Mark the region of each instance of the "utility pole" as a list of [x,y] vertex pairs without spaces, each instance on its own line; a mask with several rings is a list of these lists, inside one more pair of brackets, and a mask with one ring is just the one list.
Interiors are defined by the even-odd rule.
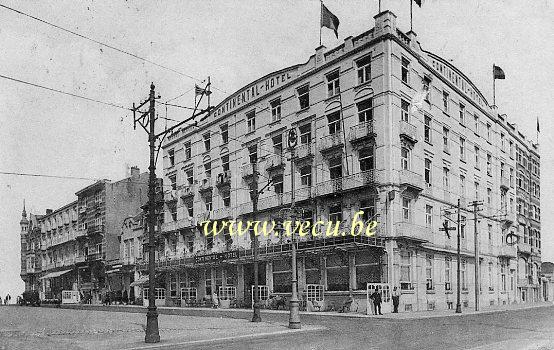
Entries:
[[[209,106],[208,109],[197,112],[198,103],[196,105],[192,116],[156,135],[155,124],[156,119],[155,110],[155,100],[160,98],[160,96],[155,97],[155,87],[153,82],[150,87],[149,98],[136,107],[133,103],[133,123],[135,130],[137,123],[148,133],[150,163],[149,164],[148,219],[148,258],[149,290],[147,321],[145,332],[145,343],[155,343],[160,342],[157,308],[155,304],[155,244],[156,204],[155,198],[156,176],[155,172],[156,166],[157,155],[161,147],[161,143],[156,147],[156,143],[160,137],[166,135],[185,123],[192,121],[198,116],[211,110]],[[137,117],[136,112],[149,103],[148,111],[142,113]],[[205,93],[203,93],[200,99],[201,100]]]
[[478,229],[477,212],[481,210],[477,207],[482,205],[483,201],[476,200],[471,202],[470,204],[473,208],[474,220],[474,246],[475,268],[475,310],[479,312],[480,302],[480,268],[479,248]]
[[[251,231],[253,248],[254,258],[254,286],[253,297],[254,301],[253,310],[253,315],[252,322],[261,322],[260,307],[259,297],[258,262],[259,259],[258,254],[258,241],[256,233],[254,230]],[[257,161],[257,156],[255,160],[252,164],[253,172],[252,196],[253,206],[252,221],[255,222],[257,214],[258,206],[258,184]]]
[[[297,255],[295,238],[296,234],[293,229],[291,238],[292,272],[292,293],[290,303],[289,328],[294,329],[300,329],[301,325],[299,313],[299,302],[297,292],[298,287],[297,274]],[[290,129],[288,136],[288,142],[291,155],[290,163],[291,161],[291,219],[292,223],[291,226],[295,225],[296,216],[295,209],[295,162],[295,147],[297,143],[296,129]]]
[[461,304],[460,297],[461,299],[461,269],[460,271],[461,265],[461,254],[460,250],[461,240],[460,207],[460,199],[458,199],[457,204],[457,296],[456,313],[462,313]]

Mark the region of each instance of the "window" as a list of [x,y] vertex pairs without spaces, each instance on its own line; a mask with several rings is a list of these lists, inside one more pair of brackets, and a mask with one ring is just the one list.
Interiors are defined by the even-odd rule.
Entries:
[[424,125],[424,137],[426,142],[431,143],[432,141],[432,119],[430,116],[426,115],[425,114]]
[[480,196],[479,191],[479,182],[475,181],[477,182],[474,182],[475,195],[475,199],[478,200],[479,200]]
[[311,142],[311,124],[307,123],[299,127],[300,135],[300,143],[303,144],[310,144]]
[[449,129],[445,127],[443,127],[443,148],[444,152],[449,153]]
[[474,133],[479,136],[479,118],[476,114],[474,117]]
[[215,238],[211,235],[207,235],[206,238],[206,248],[207,250],[211,250],[213,247],[213,238]]
[[403,99],[401,99],[401,120],[407,123],[409,123],[409,106],[410,108],[409,102]]
[[412,290],[413,288],[411,279],[412,275],[411,252],[407,251],[400,251],[400,282],[401,290]]
[[493,237],[493,226],[490,224],[488,224],[488,237],[489,245],[492,245]]
[[257,145],[253,145],[249,147],[248,146],[249,155],[249,159],[250,163],[256,163],[257,161],[258,156],[257,155]]
[[411,220],[411,199],[407,197],[402,197],[402,215],[403,221],[408,222],[412,221]]
[[358,113],[359,121],[360,123],[364,123],[372,121],[373,119],[372,99],[371,98],[358,103],[357,104]]
[[422,90],[425,94],[424,100],[429,103],[430,101],[430,78],[426,76],[425,76],[422,81]]
[[194,208],[192,200],[191,202],[187,202],[186,205],[187,212],[189,217],[193,217],[194,216],[194,212],[193,208]]
[[292,289],[292,270],[291,263],[290,259],[279,259],[273,261],[273,291],[277,293],[290,293]]
[[463,240],[465,240],[466,236],[465,236],[466,218],[463,214],[460,218],[460,238]]
[[488,122],[486,126],[487,128],[487,141],[491,142],[491,126]]
[[358,84],[361,84],[371,80],[371,57],[372,56],[368,55],[356,61],[357,69]]
[[319,257],[315,256],[314,257],[310,256],[305,256],[305,268],[306,284],[320,284],[321,282],[320,265],[320,261]]
[[425,173],[424,171],[425,182],[427,185],[427,187],[431,187],[432,185],[432,170],[431,172],[432,166],[432,162],[429,158],[425,158]]
[[401,150],[401,169],[405,170],[409,170],[410,168],[410,150],[406,147],[402,147]]
[[451,266],[452,262],[451,257],[445,257],[445,290],[447,291],[451,290]]
[[283,148],[283,138],[282,134],[280,134],[273,137],[272,138],[274,153],[280,155],[282,154]]
[[227,154],[221,157],[222,164],[222,168],[224,172],[226,172],[230,171],[230,164],[229,155]]
[[426,227],[431,228],[432,228],[432,222],[433,210],[433,206],[431,205],[426,205],[426,212],[425,210],[426,216]]
[[443,169],[443,183],[444,191],[447,192],[449,191],[449,168],[445,167]]
[[466,160],[465,143],[465,139],[462,137],[460,137],[460,141],[459,145],[460,149],[460,158],[463,162],[464,161]]
[[304,186],[312,186],[312,171],[311,166],[308,165],[301,168],[300,171],[301,184]]
[[513,158],[514,154],[514,146],[513,141],[509,141],[509,153],[511,158]]
[[342,178],[342,159],[340,158],[334,158],[329,161],[330,178],[333,179],[337,179]]
[[273,176],[272,180],[274,188],[276,194],[282,194],[283,192],[283,176],[284,175],[281,174]]
[[209,131],[207,134],[206,132],[203,136],[205,151],[209,151],[211,148],[211,139]]
[[331,205],[329,208],[329,221],[332,223],[338,222],[342,222],[342,209],[341,204],[334,204],[336,205]]
[[309,94],[309,85],[305,85],[297,89],[298,98],[301,111],[303,109],[307,109],[310,105]]
[[170,296],[173,297],[177,297],[177,277],[175,274],[171,274],[170,277]]
[[169,205],[169,209],[172,220],[175,221],[177,220],[177,208],[175,204],[171,204],[173,205]]
[[277,121],[281,119],[281,102],[280,98],[270,102],[271,109],[272,121],[273,122]]
[[175,158],[174,149],[170,149],[168,152],[169,166],[169,167],[173,167],[175,164]]
[[327,290],[332,291],[345,291],[349,290],[349,277],[348,258],[346,254],[336,253],[337,254],[328,255],[326,259]]
[[212,171],[211,165],[211,161],[207,161],[209,162],[204,163],[204,167],[206,178],[210,178],[211,176],[211,169]]
[[467,264],[466,260],[462,260],[461,262],[461,266],[460,270],[462,290],[466,290],[468,289],[467,284],[467,279],[466,272]]
[[501,285],[502,291],[506,291],[506,262],[504,261],[502,261],[500,267],[501,265]]
[[212,200],[212,196],[210,195],[208,195],[204,197],[206,211],[211,212],[213,209]]
[[463,198],[465,198],[466,194],[466,179],[464,175],[460,175],[460,196]]
[[475,168],[478,169],[480,168],[480,164],[479,159],[480,159],[479,152],[479,147],[475,146],[474,150],[475,160]]
[[173,175],[169,177],[171,188],[171,190],[176,190],[177,187],[176,182],[176,175]]
[[365,223],[371,220],[375,217],[375,200],[372,198],[368,199],[365,199],[360,201],[360,209],[358,209],[364,213],[361,216],[361,221],[362,219]]
[[434,259],[433,255],[426,254],[426,289],[428,290],[432,290],[434,289],[433,278],[433,259]]
[[227,144],[229,140],[228,129],[228,124],[227,123],[220,125],[220,126],[222,141],[223,144]]
[[220,191],[222,197],[223,203],[225,207],[229,207],[230,205],[230,190],[228,189],[224,189]]
[[326,76],[327,80],[327,85],[328,97],[331,97],[336,95],[340,93],[339,74],[339,70],[336,70]]
[[492,205],[492,190],[491,188],[487,188],[487,203],[490,208]]
[[448,112],[448,102],[449,96],[448,92],[444,91],[443,92],[443,98],[442,96],[443,104],[443,108],[444,112]]
[[409,76],[410,62],[407,58],[403,57],[402,56],[401,63],[401,78],[403,83],[409,84]]
[[328,122],[329,134],[332,135],[340,132],[341,130],[341,123],[340,112],[338,111],[333,113],[332,113],[327,116]]
[[489,291],[493,291],[494,290],[493,277],[493,264],[491,261],[488,265],[488,273],[489,287]]
[[504,133],[500,133],[501,145],[501,151],[504,152],[505,152],[505,137]]
[[360,171],[364,172],[366,171],[373,170],[374,168],[374,151],[372,146],[367,148],[363,148],[359,151],[359,155]]
[[247,133],[254,132],[256,128],[255,119],[255,111],[251,111],[246,114],[247,124]]
[[356,290],[365,290],[367,287],[367,283],[377,283],[381,282],[381,275],[382,271],[380,259],[378,255],[373,254],[369,254],[362,252],[356,252],[354,256],[354,262],[356,274]]
[[192,159],[191,158],[192,153],[191,150],[191,143],[192,142],[188,141],[184,143],[185,151],[185,156],[186,160]]
[[461,102],[459,105],[459,123],[463,125],[465,125],[465,107]]

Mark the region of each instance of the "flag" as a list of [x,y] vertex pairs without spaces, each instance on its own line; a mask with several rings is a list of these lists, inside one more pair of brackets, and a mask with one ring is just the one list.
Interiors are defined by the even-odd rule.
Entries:
[[423,0],[414,0],[414,1],[420,8],[422,5]]
[[505,74],[504,72],[500,67],[493,64],[493,78],[496,79],[505,79]]
[[537,118],[537,132],[540,133],[540,128],[538,116]]
[[206,95],[210,95],[211,93],[211,91],[207,90],[196,85],[195,86],[195,96],[201,95],[205,93]]
[[330,12],[322,2],[321,5],[321,27],[326,27],[334,31],[335,34],[338,40],[338,32],[339,20],[334,14]]

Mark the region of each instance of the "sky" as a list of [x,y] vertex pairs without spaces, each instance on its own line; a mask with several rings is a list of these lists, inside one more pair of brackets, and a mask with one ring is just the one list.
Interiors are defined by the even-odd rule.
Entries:
[[[8,6],[168,67],[180,73],[165,69],[64,32],[0,7],[0,74],[119,105],[127,108],[147,98],[151,81],[164,101],[189,92],[171,102],[187,106],[193,105],[193,85],[210,75],[214,92],[211,97],[215,103],[262,75],[308,60],[319,43],[319,0],[165,1],[99,1],[1,0],[0,4]],[[506,113],[530,139],[536,139],[535,120],[540,117],[541,175],[543,261],[554,261],[554,236],[547,228],[554,225],[552,194],[554,186],[551,175],[554,170],[553,133],[554,123],[550,117],[551,110],[554,52],[554,1],[426,0],[421,9],[414,5],[413,27],[423,48],[449,60],[470,78],[490,101],[492,97],[492,63],[500,65],[507,78],[496,82],[496,99],[500,113]],[[128,110],[86,101],[6,80],[0,78],[0,171],[118,180],[125,177],[127,166],[137,165],[146,172],[148,160],[147,136],[142,129],[133,130],[132,115]],[[58,208],[76,199],[74,193],[94,181],[0,175],[0,295],[22,293],[24,286],[20,278],[20,220],[24,198],[28,212],[43,214],[46,208]],[[347,37],[359,34],[373,27],[378,0],[325,0],[325,4],[340,20],[338,40],[329,29],[323,29],[322,41],[329,49],[337,46]],[[397,15],[397,27],[406,32],[410,27],[409,0],[382,0],[382,10],[389,9]],[[185,109],[158,108],[160,116],[181,120],[191,115]]]

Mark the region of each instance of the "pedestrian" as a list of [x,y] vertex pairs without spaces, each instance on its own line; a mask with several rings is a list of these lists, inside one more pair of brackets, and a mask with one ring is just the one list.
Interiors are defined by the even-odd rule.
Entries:
[[8,302],[6,303],[9,305],[11,302],[11,296],[8,292],[7,299]]
[[214,293],[213,291],[212,296],[212,302],[213,308],[218,308],[219,306],[219,301],[218,296],[215,291]]
[[398,313],[398,309],[399,303],[400,293],[397,288],[398,287],[394,287],[393,290],[392,296],[393,306],[393,313]]
[[375,291],[371,296],[372,300],[373,298],[373,303],[375,307],[375,310],[376,314],[382,315],[381,310],[381,301],[382,303],[381,295],[376,288]]

